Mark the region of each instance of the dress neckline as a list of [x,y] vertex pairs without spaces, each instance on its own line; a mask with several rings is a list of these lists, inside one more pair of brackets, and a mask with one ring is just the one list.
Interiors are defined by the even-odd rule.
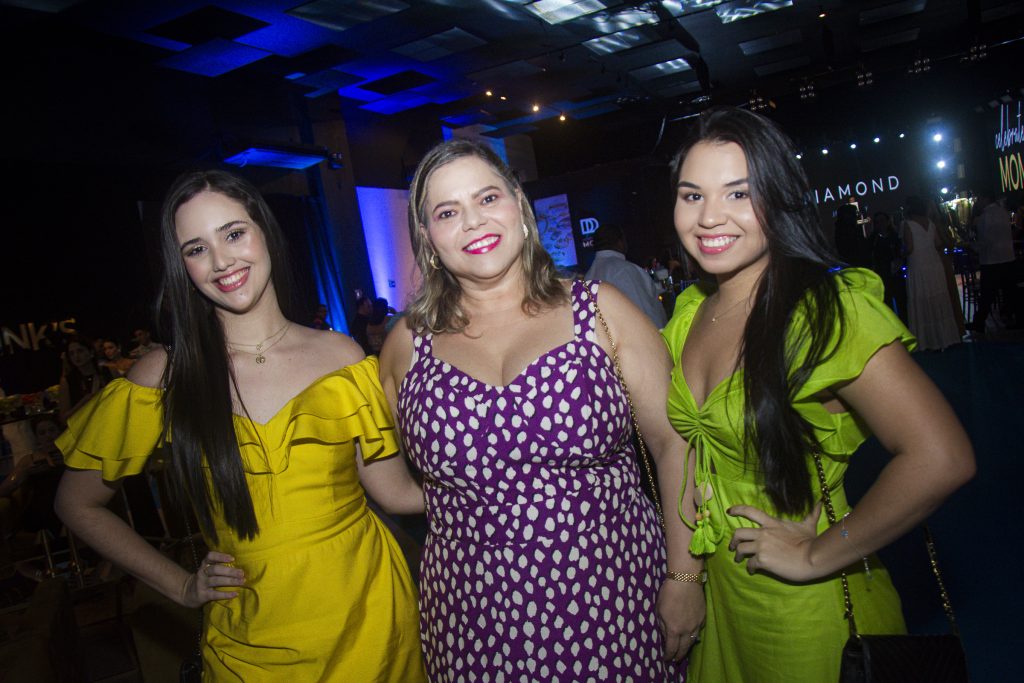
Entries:
[[710,405],[718,400],[717,394],[725,387],[729,386],[732,382],[742,371],[742,367],[738,367],[731,373],[724,377],[707,392],[702,403],[698,405],[696,397],[686,378],[682,365],[682,358],[693,323],[699,310],[710,296],[699,289],[701,299],[694,301],[692,313],[686,321],[684,332],[684,340],[677,358],[673,359],[674,365],[678,370],[686,395],[697,412],[702,413]]

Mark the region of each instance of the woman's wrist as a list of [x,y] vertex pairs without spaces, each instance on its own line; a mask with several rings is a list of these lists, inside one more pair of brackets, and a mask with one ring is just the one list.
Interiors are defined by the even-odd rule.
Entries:
[[675,571],[666,571],[666,579],[669,580],[682,583],[693,583],[703,585],[707,580],[707,572],[701,568],[696,571],[681,572]]

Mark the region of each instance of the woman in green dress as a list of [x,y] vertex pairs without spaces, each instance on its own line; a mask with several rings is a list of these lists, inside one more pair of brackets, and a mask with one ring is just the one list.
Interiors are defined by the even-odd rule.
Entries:
[[[701,283],[684,291],[663,334],[674,362],[668,404],[669,418],[688,444],[685,480],[694,477],[695,496],[680,499],[679,514],[694,530],[691,553],[706,558],[707,620],[690,658],[689,681],[835,681],[848,629],[844,616],[839,571],[848,571],[859,630],[864,633],[904,633],[899,599],[886,572],[873,553],[921,522],[975,473],[971,444],[945,399],[909,356],[915,340],[883,302],[883,285],[870,270],[841,269],[819,226],[806,179],[789,139],[769,120],[746,111],[725,107],[704,114],[677,156],[673,175],[677,191],[673,221],[683,245],[705,275]],[[847,501],[842,483],[850,457],[873,432],[893,457],[854,510]],[[813,453],[820,454],[840,528],[830,528],[822,509]]]

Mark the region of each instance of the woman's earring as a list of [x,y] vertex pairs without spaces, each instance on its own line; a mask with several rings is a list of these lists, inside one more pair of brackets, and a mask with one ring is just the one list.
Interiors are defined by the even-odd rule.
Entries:
[[442,268],[438,263],[437,253],[432,251],[428,260],[429,263],[434,270],[441,270]]
[[524,238],[524,239],[528,239],[529,237],[529,231],[525,223],[525,222],[522,223],[522,227]]

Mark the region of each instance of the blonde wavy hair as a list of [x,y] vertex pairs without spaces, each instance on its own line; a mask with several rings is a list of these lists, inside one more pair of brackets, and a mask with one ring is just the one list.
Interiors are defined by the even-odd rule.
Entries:
[[457,280],[447,269],[433,267],[430,261],[434,252],[422,226],[426,226],[429,218],[426,204],[429,181],[436,170],[460,158],[477,157],[489,165],[502,179],[509,191],[515,194],[527,233],[521,259],[525,288],[522,309],[530,316],[548,307],[556,306],[568,301],[568,293],[553,261],[540,242],[536,219],[530,204],[515,173],[489,148],[469,140],[453,139],[437,145],[426,154],[417,167],[410,188],[408,218],[408,227],[415,258],[422,275],[421,285],[407,308],[409,326],[417,333],[428,331],[435,333],[459,332],[469,325],[469,319],[461,306],[462,289]]

